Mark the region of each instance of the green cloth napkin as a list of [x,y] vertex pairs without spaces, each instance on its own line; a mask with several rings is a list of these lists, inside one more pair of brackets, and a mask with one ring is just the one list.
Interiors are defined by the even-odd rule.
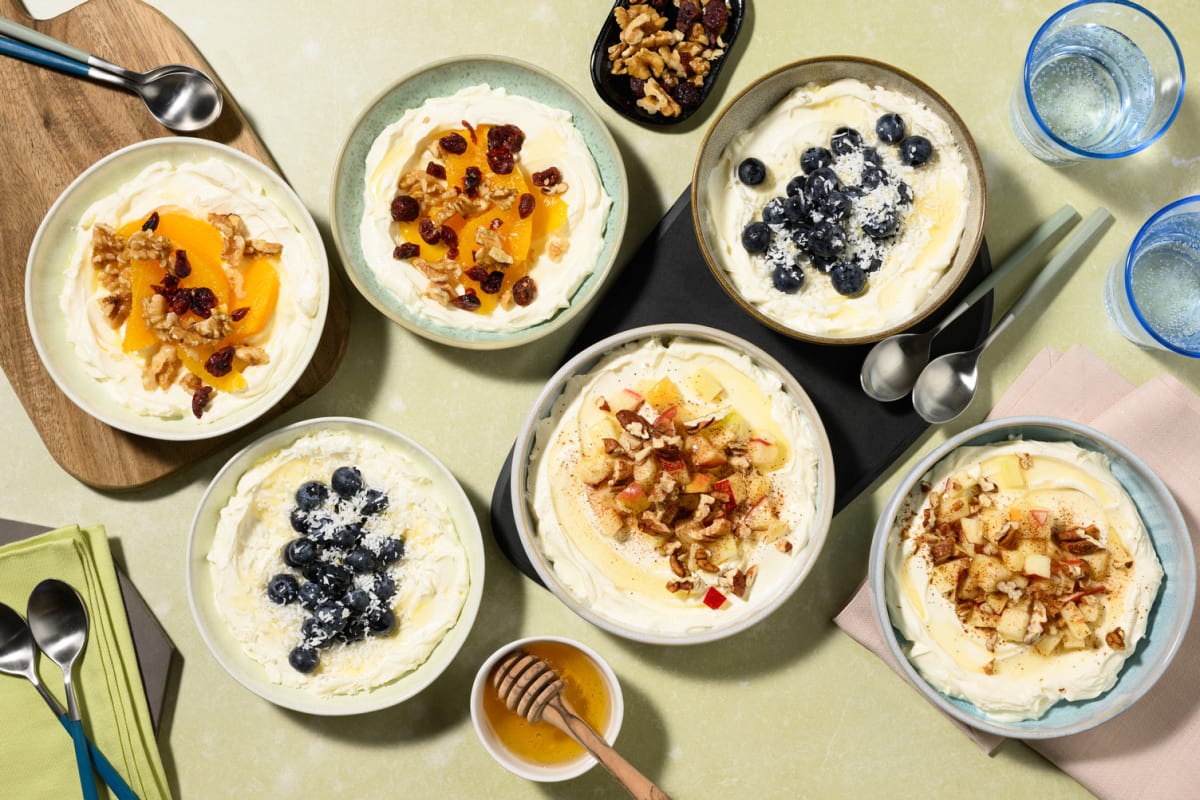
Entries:
[[[109,545],[103,528],[71,526],[0,547],[0,600],[24,616],[30,591],[45,578],[58,578],[73,586],[84,600],[89,618],[88,642],[75,667],[74,683],[86,732],[142,800],[165,800],[171,796],[157,745]],[[3,763],[4,796],[53,800],[82,796],[71,738],[30,683],[23,678],[0,674],[0,759]],[[42,683],[66,706],[61,669],[42,654],[38,663]],[[112,796],[98,780],[100,798]]]

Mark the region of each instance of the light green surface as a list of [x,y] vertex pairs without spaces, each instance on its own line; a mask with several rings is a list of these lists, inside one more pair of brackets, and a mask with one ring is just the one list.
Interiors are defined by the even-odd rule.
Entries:
[[[394,427],[423,443],[462,480],[484,524],[489,573],[480,617],[456,664],[419,697],[394,709],[359,718],[325,719],[290,713],[259,700],[223,672],[206,650],[191,619],[183,589],[187,526],[205,485],[240,443],[149,490],[123,495],[101,495],[71,480],[49,457],[7,383],[0,381],[0,415],[10,468],[0,471],[0,515],[49,525],[105,523],[123,563],[183,654],[182,679],[163,743],[168,770],[184,798],[259,797],[617,797],[620,793],[600,769],[563,786],[537,786],[510,775],[489,759],[471,728],[466,704],[475,667],[498,645],[525,634],[558,634],[580,639],[604,654],[624,684],[627,712],[619,747],[676,798],[1089,796],[1076,783],[1021,744],[1008,743],[993,758],[984,755],[913,691],[829,621],[865,575],[869,536],[893,480],[887,475],[835,519],[822,558],[796,597],[763,625],[728,642],[682,650],[629,645],[591,627],[511,568],[485,533],[493,482],[527,408],[557,361],[567,336],[501,353],[472,353],[425,343],[356,300],[348,356],[330,386],[270,426],[325,414],[357,415]],[[1085,215],[1099,204],[1112,209],[1117,222],[1077,273],[1055,284],[986,354],[976,403],[947,432],[978,422],[1038,348],[1085,342],[1135,383],[1166,370],[1200,390],[1200,365],[1174,355],[1149,353],[1124,342],[1107,322],[1100,304],[1104,274],[1150,212],[1200,187],[1200,108],[1191,88],[1173,129],[1148,151],[1123,161],[1057,172],[1022,151],[1008,128],[1007,106],[1029,38],[1059,3],[988,0],[818,3],[807,0],[755,0],[733,61],[723,72],[715,101],[722,104],[755,77],[792,60],[826,54],[868,55],[908,70],[942,94],[967,122],[982,152],[990,190],[987,238],[997,259],[1066,201]],[[211,62],[327,235],[329,186],[335,159],[351,123],[373,98],[417,65],[449,55],[491,51],[548,67],[591,99],[587,57],[608,0],[389,2],[156,0]],[[688,184],[694,154],[715,106],[675,131],[648,130],[623,121],[596,99],[594,103],[621,146],[632,186],[627,256]],[[1200,20],[1190,0],[1152,4],[1177,36],[1186,60],[1200,69]],[[896,465],[899,472],[944,436],[929,433]],[[1027,278],[1020,276],[1001,291],[997,309],[1009,306]]]

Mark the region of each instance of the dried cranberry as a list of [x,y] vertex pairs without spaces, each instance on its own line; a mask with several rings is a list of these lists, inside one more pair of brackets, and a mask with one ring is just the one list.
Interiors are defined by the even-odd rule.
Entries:
[[680,82],[669,90],[670,95],[684,108],[693,108],[699,105],[702,100],[702,96],[700,88],[689,82]]
[[494,126],[489,129],[487,137],[488,150],[506,148],[514,153],[519,153],[523,145],[525,135],[521,129],[515,125],[509,124]]
[[443,224],[440,229],[440,236],[441,242],[451,249],[457,249],[459,241],[457,233],[453,229]]
[[562,178],[560,170],[556,167],[552,166],[545,170],[533,173],[532,177],[533,183],[537,186],[545,188],[554,186],[561,182]]
[[194,314],[206,319],[210,317],[213,310],[217,304],[217,299],[212,290],[206,287],[196,287],[191,290],[190,307]]
[[526,275],[517,280],[512,288],[512,294],[514,302],[520,306],[528,306],[535,300],[537,292],[536,284],[530,276]]
[[466,130],[467,130],[472,142],[476,143],[478,142],[475,127],[465,120],[462,120],[461,123]]
[[409,259],[417,257],[420,253],[420,246],[414,243],[404,242],[396,247],[393,252],[393,257],[398,260],[403,259]]
[[680,62],[686,77],[690,77],[694,75],[693,67],[691,66],[693,57],[689,52],[682,52],[679,54],[680,58]]
[[423,241],[430,245],[436,245],[440,240],[440,226],[435,226],[430,218],[422,218],[419,223],[418,227],[418,231]]
[[463,310],[470,311],[478,310],[481,306],[481,302],[473,289],[467,288],[464,294],[455,297],[450,300],[451,305]]
[[193,393],[191,401],[191,407],[194,417],[198,419],[201,418],[208,405],[210,398],[214,391],[212,387],[206,385],[200,387]]
[[439,139],[439,146],[444,152],[456,155],[460,155],[466,151],[468,145],[465,138],[461,134],[455,133],[451,133]]
[[478,193],[478,188],[482,182],[482,172],[477,166],[470,166],[466,168],[464,178],[464,191],[470,197],[475,197]]
[[630,90],[635,98],[641,98],[645,96],[645,81],[631,76],[629,80]]
[[233,370],[234,347],[229,345],[214,352],[205,362],[205,370],[215,377],[221,377],[226,375]]
[[402,222],[415,220],[419,216],[420,208],[419,202],[410,196],[401,194],[397,194],[391,204],[391,215],[393,220]]
[[142,231],[155,231],[160,221],[159,213],[154,210],[149,216],[144,223],[141,228]]
[[515,163],[515,159],[513,151],[505,146],[488,150],[486,156],[489,167],[495,174],[510,174],[513,170]]
[[706,0],[703,11],[703,24],[711,42],[725,29],[728,13],[724,0]]
[[489,273],[486,278],[480,281],[480,287],[483,292],[489,294],[496,294],[500,292],[504,277],[504,273],[498,270],[494,270]]
[[527,218],[533,213],[535,205],[535,199],[533,195],[529,193],[523,193],[520,197],[518,205],[518,212],[521,219]]
[[191,266],[186,251],[178,248],[175,252],[175,257],[172,272],[174,276],[180,279],[188,277],[191,273]]
[[193,293],[191,289],[182,288],[176,290],[168,299],[170,303],[172,312],[179,316],[186,314],[192,307],[192,299]]
[[445,180],[447,174],[444,166],[434,161],[429,161],[425,169],[426,173],[439,180]]
[[486,269],[478,265],[474,265],[468,269],[464,273],[468,278],[481,283],[487,279],[489,273]]
[[169,273],[163,275],[162,284],[167,291],[173,291],[177,289],[179,285],[179,278]]
[[231,312],[231,318],[234,322],[238,322],[245,318],[250,310],[250,306],[238,308]]
[[676,29],[687,35],[695,22],[700,21],[701,15],[701,9],[696,0],[681,0],[676,22]]
[[453,247],[448,249],[446,253],[446,259],[453,261],[457,261],[460,255],[460,251],[457,247]]
[[489,229],[494,231],[500,229],[503,225],[503,219],[496,217],[491,220],[489,224]]

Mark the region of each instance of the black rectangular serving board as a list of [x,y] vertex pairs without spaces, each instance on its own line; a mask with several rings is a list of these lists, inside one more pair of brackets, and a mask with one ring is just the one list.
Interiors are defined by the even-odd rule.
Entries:
[[[690,323],[715,327],[758,345],[789,370],[812,399],[828,435],[833,455],[835,479],[835,513],[845,506],[888,467],[929,427],[916,413],[909,398],[882,404],[868,397],[860,386],[860,368],[871,345],[831,346],[802,342],[775,332],[753,318],[724,291],[704,261],[693,225],[689,186],[660,221],[619,275],[615,278],[564,357],[564,362],[586,347],[615,333],[651,324]],[[494,487],[490,510],[492,531],[502,552],[524,575],[541,584],[520,543],[511,505],[511,450]],[[989,331],[994,297],[991,293],[961,316],[934,340],[933,355],[974,348]],[[914,330],[930,329],[992,270],[987,245],[983,241],[976,260],[953,296]]]

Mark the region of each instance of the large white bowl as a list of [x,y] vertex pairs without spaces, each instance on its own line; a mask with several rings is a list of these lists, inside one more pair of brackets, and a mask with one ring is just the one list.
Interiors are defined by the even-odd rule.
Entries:
[[[484,580],[484,555],[479,525],[470,502],[452,474],[432,454],[411,439],[378,424],[354,418],[326,417],[296,423],[268,434],[234,455],[213,479],[204,494],[193,519],[187,550],[186,583],[189,604],[202,637],[216,660],[236,680],[258,696],[278,705],[314,715],[348,715],[378,710],[407,700],[428,686],[452,662],[471,630],[482,597]],[[301,689],[271,683],[262,665],[248,656],[229,628],[215,602],[210,565],[207,559],[222,509],[235,492],[238,481],[251,467],[306,435],[326,430],[342,431],[380,443],[408,458],[420,475],[432,481],[433,490],[445,503],[468,557],[470,585],[460,616],[423,665],[394,681],[359,694],[320,697]]]
[[[35,235],[28,258],[25,279],[26,314],[35,348],[54,382],[77,406],[106,424],[129,433],[158,439],[179,441],[212,438],[237,429],[259,418],[284,398],[305,371],[321,339],[327,313],[330,289],[329,267],[324,245],[314,221],[299,197],[279,175],[249,155],[219,143],[188,137],[172,137],[143,141],[121,149],[96,162],[72,182],[50,208]],[[175,165],[200,162],[215,158],[246,176],[251,184],[260,187],[306,241],[314,259],[319,291],[318,313],[294,363],[261,397],[230,414],[205,423],[188,415],[180,419],[166,419],[140,414],[116,401],[102,384],[84,369],[67,337],[66,324],[58,302],[65,283],[65,273],[76,244],[76,231],[82,215],[93,203],[114,192],[149,165],[162,161]]]
[[[956,719],[978,729],[1012,738],[1037,739],[1064,736],[1090,729],[1123,712],[1150,689],[1167,668],[1183,640],[1193,609],[1196,579],[1193,549],[1183,516],[1168,489],[1149,467],[1120,443],[1088,427],[1062,419],[1043,417],[1025,417],[993,420],[965,430],[932,451],[904,476],[878,521],[871,546],[868,577],[876,617],[889,648],[913,684],[939,708]],[[1042,718],[1017,722],[997,722],[967,700],[946,695],[929,685],[907,658],[908,641],[891,624],[886,596],[886,554],[889,539],[907,498],[927,472],[960,447],[1005,442],[1013,437],[1050,442],[1066,441],[1106,456],[1116,478],[1131,496],[1153,543],[1165,575],[1149,618],[1146,634],[1125,663],[1116,684],[1104,694],[1086,701],[1058,701]]]
[[[833,458],[828,438],[815,406],[796,379],[769,354],[747,341],[717,329],[691,324],[650,325],[615,334],[590,346],[565,363],[547,382],[519,432],[512,458],[512,506],[522,547],[544,585],[577,614],[610,633],[637,641],[669,645],[696,644],[725,638],[755,625],[781,606],[800,586],[818,558],[832,519],[834,496]],[[531,482],[530,459],[539,422],[547,417],[571,378],[589,372],[605,355],[629,343],[657,338],[698,340],[722,345],[745,355],[779,380],[812,430],[817,458],[817,484],[813,501],[815,509],[806,549],[794,559],[786,578],[770,589],[760,583],[753,592],[754,609],[749,613],[701,630],[675,634],[632,625],[598,612],[579,601],[563,583],[535,539],[537,526],[531,507],[528,489]]]
[[[559,329],[586,308],[600,292],[615,263],[626,224],[628,209],[628,182],[619,149],[601,119],[580,94],[556,76],[532,64],[499,56],[469,56],[441,60],[420,68],[377,97],[354,124],[338,158],[331,190],[332,225],[335,241],[350,280],[371,305],[393,321],[418,334],[436,342],[471,349],[499,349],[527,343]],[[409,110],[421,106],[428,98],[449,96],[462,89],[484,83],[570,113],[596,165],[605,191],[612,200],[598,261],[570,299],[569,305],[541,322],[515,330],[490,332],[443,325],[424,317],[381,283],[364,252],[360,232],[364,209],[366,155],[381,132]]]

